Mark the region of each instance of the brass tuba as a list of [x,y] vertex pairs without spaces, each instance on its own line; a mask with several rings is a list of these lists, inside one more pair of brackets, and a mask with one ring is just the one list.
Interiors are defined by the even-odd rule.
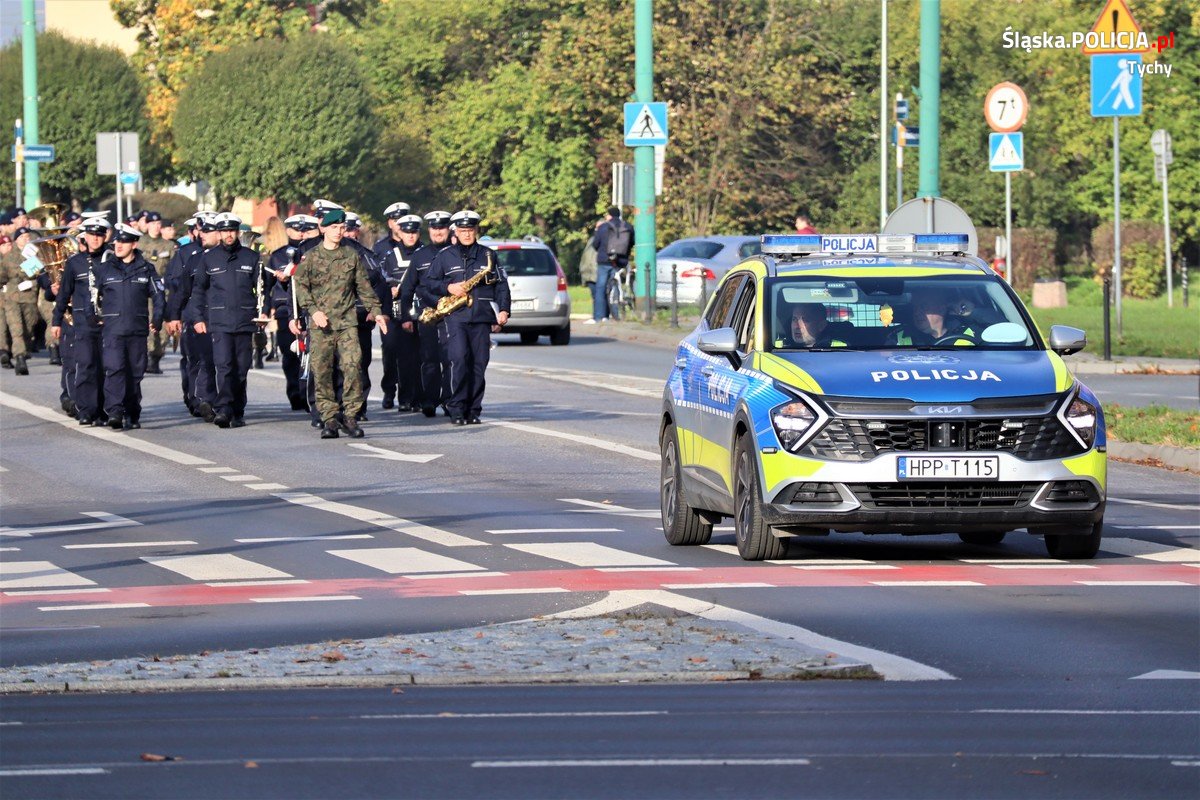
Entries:
[[66,205],[59,203],[47,203],[31,209],[27,214],[30,218],[37,219],[41,226],[39,233],[50,233],[32,241],[38,252],[38,259],[42,264],[52,283],[58,283],[67,260],[79,250],[65,226],[60,225],[63,215],[67,209]]
[[490,276],[494,265],[494,258],[493,251],[489,248],[485,248],[487,252],[487,261],[483,269],[462,283],[466,292],[463,296],[446,296],[439,299],[436,307],[424,309],[418,319],[419,323],[432,324],[439,322],[451,313],[464,306],[469,307],[473,305],[474,299],[471,293],[473,289]]

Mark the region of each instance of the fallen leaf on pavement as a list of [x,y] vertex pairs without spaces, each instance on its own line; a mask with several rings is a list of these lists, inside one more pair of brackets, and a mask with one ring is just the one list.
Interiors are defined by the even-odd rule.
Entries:
[[321,654],[321,660],[328,662],[338,662],[346,660],[347,658],[344,654],[337,650],[331,650]]
[[244,765],[245,768],[250,769],[258,768],[258,764],[253,761],[247,761]]
[[181,760],[179,757],[167,755],[163,755],[151,753],[142,753],[140,757],[141,761],[154,762],[159,762]]
[[688,660],[693,663],[703,663],[709,660],[705,657],[697,656],[695,657],[690,657]]

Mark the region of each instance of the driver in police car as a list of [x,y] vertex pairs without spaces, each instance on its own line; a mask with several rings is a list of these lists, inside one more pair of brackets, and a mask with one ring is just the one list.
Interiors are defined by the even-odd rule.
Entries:
[[903,346],[943,344],[970,345],[976,335],[965,318],[951,313],[954,295],[950,290],[938,286],[918,285],[911,289],[911,306],[912,322],[901,326],[889,336],[891,344]]

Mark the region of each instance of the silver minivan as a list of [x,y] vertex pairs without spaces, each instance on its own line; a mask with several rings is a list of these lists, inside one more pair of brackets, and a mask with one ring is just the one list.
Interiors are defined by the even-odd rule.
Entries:
[[484,236],[479,241],[496,252],[499,263],[506,271],[512,300],[510,318],[503,331],[510,333],[519,333],[522,344],[534,344],[541,335],[548,335],[552,345],[567,345],[570,340],[570,302],[565,274],[548,246],[535,236],[528,236],[522,239],[494,239]]

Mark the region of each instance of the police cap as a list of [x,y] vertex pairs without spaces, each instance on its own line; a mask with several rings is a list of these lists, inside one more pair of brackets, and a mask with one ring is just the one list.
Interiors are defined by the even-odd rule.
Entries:
[[215,228],[219,231],[235,231],[239,230],[242,223],[241,219],[232,213],[225,212],[218,215],[215,222]]
[[438,210],[430,212],[424,215],[424,219],[430,228],[445,228],[449,227],[451,220],[451,214],[447,212]]
[[346,212],[346,224],[347,230],[354,230],[361,227],[361,219],[358,214],[351,212]]
[[11,212],[11,216],[14,220],[17,217],[28,215],[26,209],[22,207],[17,207]]
[[217,230],[217,219],[218,215],[212,212],[206,211],[197,213],[197,218],[201,232],[212,232]]
[[320,224],[320,220],[316,217],[312,215],[298,215],[301,226],[300,230],[305,231],[315,230]]
[[390,219],[398,219],[410,213],[411,209],[408,203],[396,202],[388,206],[384,211],[385,218]]
[[131,243],[136,242],[141,238],[142,234],[138,229],[129,225],[120,222],[116,226],[116,231],[113,239],[118,242]]
[[28,234],[32,235],[35,234],[34,229],[27,227],[23,226],[16,229],[13,234],[12,237],[14,241],[24,234]]
[[85,220],[82,225],[83,232],[91,234],[104,235],[113,227],[106,218],[91,218]]
[[143,212],[146,222],[151,222],[162,221],[162,217],[160,213],[155,211],[147,211]]
[[63,220],[64,224],[69,225],[73,223],[77,222],[82,218],[80,214],[76,212],[72,211],[64,215]]
[[422,224],[422,218],[414,214],[409,214],[398,218],[397,223],[401,231],[410,233],[419,232]]
[[344,210],[341,205],[325,199],[315,199],[313,205],[314,209],[317,213],[318,216],[323,216],[324,213],[331,210],[339,209]]
[[303,219],[303,215],[292,215],[285,219],[283,223],[285,227],[297,230],[301,230],[304,223]]
[[451,224],[457,228],[477,228],[481,219],[479,214],[471,210],[465,209],[454,214],[451,218]]

